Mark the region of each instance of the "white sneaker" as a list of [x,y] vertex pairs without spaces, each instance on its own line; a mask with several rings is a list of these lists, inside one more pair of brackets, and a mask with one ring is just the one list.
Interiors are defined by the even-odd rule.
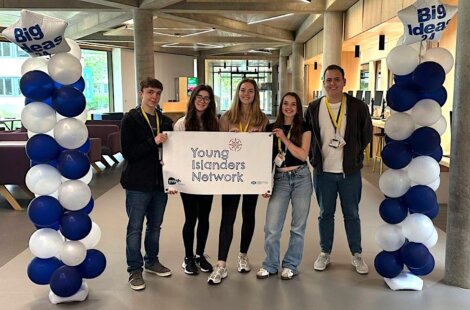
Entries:
[[330,262],[330,254],[328,253],[321,252],[314,264],[314,269],[318,271],[322,271],[325,270]]
[[227,277],[228,276],[227,269],[224,267],[216,266],[214,270],[211,274],[208,279],[208,283],[212,285],[216,285],[221,283],[223,279]]
[[368,274],[369,270],[369,268],[367,264],[365,262],[360,253],[355,253],[352,257],[352,264],[356,269],[357,273],[362,274]]
[[239,253],[238,258],[238,272],[242,273],[246,273],[250,271],[251,270],[251,266],[250,266],[247,254]]
[[288,280],[292,279],[295,275],[291,269],[287,268],[283,268],[281,275],[281,279],[284,280]]

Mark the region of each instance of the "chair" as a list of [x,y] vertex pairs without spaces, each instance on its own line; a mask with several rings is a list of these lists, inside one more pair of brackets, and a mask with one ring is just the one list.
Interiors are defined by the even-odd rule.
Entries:
[[121,127],[121,120],[112,120],[104,119],[102,120],[87,120],[85,124],[88,125],[117,125],[120,129]]
[[376,150],[375,155],[373,159],[373,163],[372,172],[375,172],[376,166],[377,161],[379,161],[379,174],[380,176],[383,172],[383,161],[381,155],[381,153],[385,145],[385,133],[381,132],[379,133],[374,133],[373,135],[378,141]]
[[360,100],[362,100],[363,96],[363,90],[358,90],[356,91],[356,95],[355,97]]
[[120,135],[120,130],[119,126],[115,125],[87,125],[88,132],[90,138],[101,138],[101,161],[107,168],[111,167],[104,157],[103,155],[106,155],[112,159],[116,163],[120,162],[113,156],[116,154],[121,152]]

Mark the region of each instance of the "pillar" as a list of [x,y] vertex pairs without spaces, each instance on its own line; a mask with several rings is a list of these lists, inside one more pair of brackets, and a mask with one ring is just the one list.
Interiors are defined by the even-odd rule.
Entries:
[[[154,51],[153,32],[153,12],[150,10],[133,9],[134,33],[134,59],[136,74],[136,84],[139,91],[140,89],[140,81],[148,77],[155,77]],[[140,104],[140,100],[137,95],[137,104]]]
[[272,93],[272,114],[273,116],[277,116],[277,112],[279,107],[278,102],[278,100],[280,100],[278,92],[278,78],[279,74],[278,70],[279,68],[279,64],[278,66],[277,64],[272,66]]
[[292,43],[292,60],[291,64],[292,72],[292,83],[293,91],[297,93],[303,102],[305,102],[304,93],[304,43]]
[[197,59],[197,70],[198,84],[206,84],[205,77],[205,57],[203,56],[198,56]]
[[279,95],[277,101],[278,106],[282,97],[287,91],[288,86],[287,77],[287,56],[281,55],[279,57],[279,73],[278,77],[279,83]]
[[[335,64],[341,66],[341,59],[343,36],[343,12],[331,11],[333,12],[324,12],[323,46],[322,69],[324,70],[328,65]],[[348,75],[346,71],[346,77]],[[322,75],[323,77],[323,70]]]

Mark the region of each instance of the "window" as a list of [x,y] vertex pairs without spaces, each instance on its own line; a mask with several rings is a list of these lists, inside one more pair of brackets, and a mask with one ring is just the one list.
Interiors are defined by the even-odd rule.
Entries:
[[84,94],[86,98],[88,114],[97,113],[110,112],[110,104],[111,104],[109,88],[108,55],[109,52],[105,51],[82,49],[83,71],[83,78],[85,82],[85,87]]

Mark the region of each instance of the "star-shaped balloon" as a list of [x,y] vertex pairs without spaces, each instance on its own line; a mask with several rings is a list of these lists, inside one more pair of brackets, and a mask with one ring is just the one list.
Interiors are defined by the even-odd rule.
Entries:
[[32,56],[40,56],[51,55],[56,53],[67,52],[71,50],[65,39],[64,32],[68,24],[66,21],[40,14],[38,14],[28,10],[21,10],[21,19],[12,25],[5,29],[2,33],[6,38],[17,45],[26,52]]
[[443,32],[452,18],[457,12],[457,7],[443,4],[438,0],[418,0],[415,3],[408,7],[399,11],[398,16],[404,25],[404,44],[410,44],[423,41],[439,41],[440,38]]

